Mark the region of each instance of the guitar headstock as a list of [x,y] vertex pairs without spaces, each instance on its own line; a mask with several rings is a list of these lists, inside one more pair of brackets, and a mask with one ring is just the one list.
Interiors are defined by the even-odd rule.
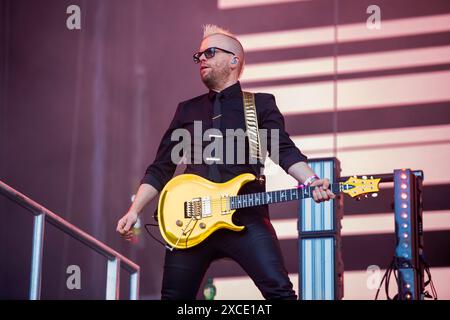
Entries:
[[362,195],[372,194],[373,198],[377,196],[377,191],[379,191],[379,183],[382,178],[374,179],[373,177],[367,178],[367,175],[360,178],[353,176],[346,181],[340,183],[341,191],[347,194],[353,198],[357,197],[358,199]]

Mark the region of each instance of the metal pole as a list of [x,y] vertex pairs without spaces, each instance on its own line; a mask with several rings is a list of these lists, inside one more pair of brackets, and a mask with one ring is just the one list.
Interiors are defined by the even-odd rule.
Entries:
[[108,259],[107,266],[107,274],[106,295],[106,300],[119,300],[120,284],[120,259],[116,257],[112,259]]
[[130,300],[138,300],[139,298],[139,271],[137,271],[130,274]]
[[41,291],[42,266],[43,244],[45,225],[45,216],[44,212],[34,216],[34,221],[32,249],[32,255],[31,268],[30,281],[29,300],[39,300]]

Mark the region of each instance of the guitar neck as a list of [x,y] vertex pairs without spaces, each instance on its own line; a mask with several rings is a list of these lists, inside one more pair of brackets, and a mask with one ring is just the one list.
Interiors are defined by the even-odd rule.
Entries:
[[[312,192],[315,187],[304,187],[302,188],[297,188],[274,191],[256,193],[246,194],[229,197],[230,205],[230,209],[234,210],[235,209],[258,206],[263,205],[291,201],[304,199],[312,197]],[[338,194],[342,191],[340,183],[335,183],[330,185],[331,190],[334,194]]]

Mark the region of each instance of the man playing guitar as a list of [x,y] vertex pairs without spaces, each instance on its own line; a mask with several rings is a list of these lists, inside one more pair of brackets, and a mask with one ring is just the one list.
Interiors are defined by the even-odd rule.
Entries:
[[[161,192],[173,175],[177,164],[173,162],[172,151],[177,142],[171,139],[173,131],[182,128],[194,134],[194,125],[197,120],[203,125],[203,129],[216,128],[225,136],[226,129],[246,129],[243,104],[243,94],[238,80],[244,67],[244,51],[242,45],[234,35],[216,26],[208,25],[204,29],[204,37],[201,42],[199,52],[194,55],[194,62],[199,63],[201,80],[209,90],[208,93],[180,103],[173,119],[161,142],[154,162],[148,167],[134,200],[127,213],[118,221],[117,230],[125,240],[131,240],[133,233],[132,229],[144,207]],[[162,288],[162,299],[195,299],[198,289],[207,270],[212,261],[225,257],[235,260],[249,275],[266,299],[296,299],[296,295],[284,264],[278,240],[269,218],[268,205],[258,207],[237,209],[234,219],[236,223],[245,227],[245,231],[235,232],[225,229],[217,230],[200,243],[187,249],[166,250]],[[257,115],[257,122],[260,129],[278,130],[278,164],[301,184],[312,187],[312,198],[318,203],[332,199],[336,196],[330,189],[330,180],[320,179],[306,163],[307,158],[298,149],[285,131],[283,117],[276,105],[274,96],[270,94],[258,93],[254,95]],[[244,163],[228,162],[225,152],[212,159],[201,159],[205,145],[192,142],[192,150],[200,150],[187,163],[186,173],[194,174],[220,184],[245,173],[251,173],[259,177],[259,170],[263,168],[263,163],[251,164],[248,160]],[[245,185],[240,191],[244,193],[265,191],[264,183],[254,181]],[[268,139],[267,148],[272,159],[272,140]],[[245,151],[249,152],[248,144]]]

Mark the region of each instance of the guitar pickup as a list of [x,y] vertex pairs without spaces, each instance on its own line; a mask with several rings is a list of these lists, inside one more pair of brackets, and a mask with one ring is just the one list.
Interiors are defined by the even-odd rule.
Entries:
[[211,205],[211,201],[210,197],[203,197],[205,198],[201,198],[202,204],[202,211],[201,216],[204,217],[208,217],[212,215]]

